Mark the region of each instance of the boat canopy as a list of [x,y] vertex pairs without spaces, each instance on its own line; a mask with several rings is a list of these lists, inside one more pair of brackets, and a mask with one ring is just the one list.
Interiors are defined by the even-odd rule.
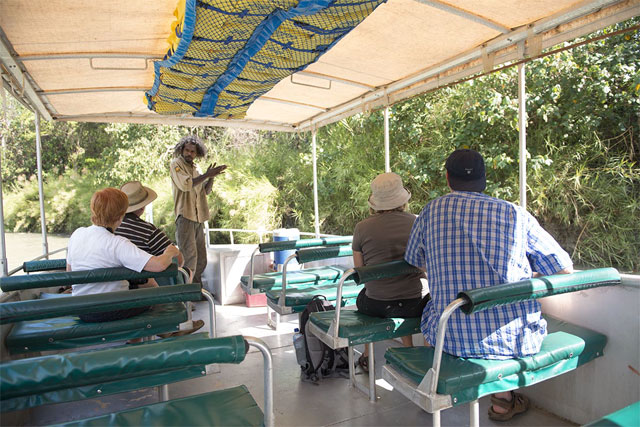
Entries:
[[104,2],[73,0],[4,0],[0,2],[0,56],[4,87],[44,118],[63,121],[120,122],[223,126],[285,131],[309,131],[354,114],[383,107],[460,80],[492,70],[506,63],[534,57],[548,48],[640,14],[640,0],[541,0],[524,2],[519,0],[272,0],[248,1],[200,0],[112,0]]

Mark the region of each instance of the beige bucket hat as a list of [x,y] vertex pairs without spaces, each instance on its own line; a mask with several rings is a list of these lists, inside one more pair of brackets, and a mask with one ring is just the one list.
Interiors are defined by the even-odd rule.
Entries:
[[130,181],[121,186],[121,190],[127,195],[129,202],[129,206],[126,212],[129,213],[144,207],[153,201],[157,198],[157,193],[153,190],[144,186],[138,181]]
[[407,203],[411,197],[411,193],[404,188],[401,177],[394,173],[391,172],[378,175],[371,183],[371,188],[372,192],[369,198],[368,203],[371,208],[377,211],[390,210],[400,207]]

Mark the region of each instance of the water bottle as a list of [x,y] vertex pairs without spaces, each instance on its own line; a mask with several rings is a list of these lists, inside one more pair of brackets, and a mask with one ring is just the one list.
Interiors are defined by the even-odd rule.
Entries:
[[294,331],[293,340],[294,349],[295,347],[296,358],[300,366],[305,366],[307,362],[306,359],[306,347],[305,342],[304,335],[300,333],[299,329],[295,327]]

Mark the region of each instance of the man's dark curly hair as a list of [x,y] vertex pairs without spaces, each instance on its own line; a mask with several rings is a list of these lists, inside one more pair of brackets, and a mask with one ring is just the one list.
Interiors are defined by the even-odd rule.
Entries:
[[182,137],[179,142],[175,145],[173,156],[178,158],[182,153],[185,145],[190,144],[194,145],[196,148],[197,157],[205,157],[207,153],[206,147],[202,141],[195,135],[187,135]]

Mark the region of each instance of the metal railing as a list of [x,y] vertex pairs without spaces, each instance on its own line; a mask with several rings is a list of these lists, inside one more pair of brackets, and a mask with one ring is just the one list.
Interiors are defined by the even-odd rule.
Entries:
[[[51,251],[32,259],[32,260],[29,261],[37,261],[43,259],[47,259],[52,255],[67,250],[67,246],[56,250],[55,251]],[[25,264],[22,265],[17,267],[8,272],[7,276],[10,276],[22,270],[24,265]]]
[[[257,234],[258,238],[258,243],[264,243],[264,237],[267,235],[272,235],[276,230],[254,230],[246,229],[224,228],[211,228],[208,226],[208,222],[205,222],[205,230],[206,242],[207,246],[211,246],[211,232],[218,232],[229,233],[230,241],[230,245],[235,245],[234,233],[250,233]],[[331,234],[317,234],[313,232],[299,232],[300,236],[325,237],[337,237],[337,235]]]

